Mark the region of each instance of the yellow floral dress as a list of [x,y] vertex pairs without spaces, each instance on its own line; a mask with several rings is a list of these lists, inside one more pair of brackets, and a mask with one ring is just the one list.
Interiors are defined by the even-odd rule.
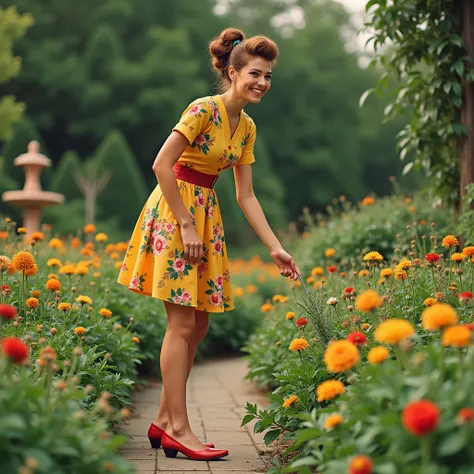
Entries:
[[[178,224],[163,196],[159,184],[154,189],[144,206],[131,237],[117,281],[133,291],[177,304],[194,307],[202,311],[219,313],[234,308],[222,217],[215,191],[177,179],[178,187],[184,204],[188,208],[197,232],[203,243],[204,254],[200,262],[194,265],[184,262],[184,249]],[[189,144],[178,161],[183,165],[208,174],[214,175],[229,167],[254,163],[254,144],[256,137],[256,128],[252,119],[242,110],[234,135],[230,136],[230,125],[225,107],[221,97],[217,95],[198,99],[189,105],[174,128],[188,138]]]

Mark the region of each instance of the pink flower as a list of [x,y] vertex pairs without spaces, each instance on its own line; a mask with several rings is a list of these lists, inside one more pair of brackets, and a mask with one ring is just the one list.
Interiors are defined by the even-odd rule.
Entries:
[[182,294],[182,298],[183,302],[189,303],[191,300],[191,295],[189,291],[184,291]]
[[216,236],[220,235],[221,231],[221,227],[219,225],[215,225],[217,226],[214,226],[213,231],[213,235]]
[[218,291],[216,291],[212,293],[210,297],[210,302],[215,306],[221,306],[222,304],[222,293]]
[[134,276],[136,277],[132,277],[130,284],[130,288],[135,288],[135,289],[139,287],[139,285],[140,281],[138,277]]
[[171,233],[174,232],[175,228],[175,224],[172,222],[167,222],[165,226],[165,230],[167,233]]
[[145,228],[149,230],[151,230],[153,226],[153,218],[149,217],[151,218],[148,218],[145,222]]
[[207,269],[208,266],[206,262],[202,261],[200,261],[198,265],[198,272],[200,273],[204,273]]
[[121,271],[126,271],[127,269],[126,264],[127,263],[123,262],[121,267],[120,270]]
[[197,197],[197,201],[199,206],[204,207],[205,202],[204,197],[205,196],[201,193],[199,193],[199,195]]
[[182,297],[178,295],[177,294],[174,298],[174,303],[177,303],[178,304],[182,302]]
[[203,134],[201,134],[197,136],[194,141],[196,145],[201,145],[205,143],[206,141],[206,139]]
[[207,210],[207,215],[208,217],[212,217],[213,215],[213,206],[210,206]]
[[172,267],[177,272],[181,272],[183,271],[185,266],[185,262],[183,258],[177,258]]
[[215,250],[217,253],[221,253],[222,249],[222,241],[218,240],[215,243],[214,241],[214,246]]
[[200,105],[196,104],[191,107],[188,112],[189,115],[194,115],[200,112],[201,108]]
[[155,255],[162,255],[164,252],[167,246],[166,244],[166,240],[163,236],[159,235],[154,235],[152,240],[152,244],[153,250]]
[[223,285],[223,278],[220,274],[216,279],[215,282],[218,287],[222,287]]
[[161,232],[162,228],[162,226],[161,222],[157,221],[154,226],[154,231],[157,233]]
[[217,122],[218,120],[219,114],[217,108],[213,108],[213,118],[214,122]]

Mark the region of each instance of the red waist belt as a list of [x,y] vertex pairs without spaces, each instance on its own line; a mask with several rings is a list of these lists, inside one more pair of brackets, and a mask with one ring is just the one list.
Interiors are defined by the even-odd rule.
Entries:
[[173,167],[176,178],[189,183],[203,187],[208,188],[213,188],[218,178],[218,175],[213,175],[207,174],[191,168],[185,166],[177,162]]

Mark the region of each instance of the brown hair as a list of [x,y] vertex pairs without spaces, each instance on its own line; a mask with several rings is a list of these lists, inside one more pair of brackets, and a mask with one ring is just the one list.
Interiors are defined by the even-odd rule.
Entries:
[[[209,49],[212,60],[212,66],[218,76],[222,93],[229,88],[231,83],[228,71],[229,66],[232,65],[236,71],[240,71],[247,63],[251,57],[261,57],[275,64],[279,52],[276,43],[269,38],[261,35],[251,37],[247,39],[241,30],[234,28],[227,28],[217,37],[210,42]],[[240,42],[235,44],[236,40]]]

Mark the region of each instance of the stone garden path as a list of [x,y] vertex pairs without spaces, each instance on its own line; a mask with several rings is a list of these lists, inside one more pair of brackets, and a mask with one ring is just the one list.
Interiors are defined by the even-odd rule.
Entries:
[[161,383],[157,381],[150,381],[147,389],[135,393],[133,399],[136,409],[130,420],[122,426],[122,432],[129,435],[133,438],[120,449],[121,456],[135,464],[137,474],[192,472],[219,474],[243,473],[252,474],[267,472],[268,452],[263,442],[263,435],[253,435],[253,422],[240,428],[241,420],[244,415],[246,402],[257,403],[259,408],[265,408],[269,403],[265,395],[244,379],[247,367],[246,360],[239,358],[225,359],[199,362],[194,367],[189,380],[187,397],[190,421],[194,432],[204,442],[213,442],[218,446],[229,450],[229,456],[217,461],[193,461],[180,454],[174,459],[166,458],[162,449],[157,450],[151,449],[146,435],[150,422],[155,416],[160,395]]

